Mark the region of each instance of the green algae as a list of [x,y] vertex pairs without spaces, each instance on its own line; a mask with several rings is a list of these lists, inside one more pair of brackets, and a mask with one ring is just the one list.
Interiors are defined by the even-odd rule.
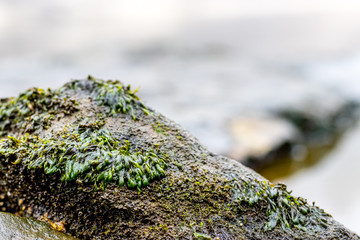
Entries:
[[152,124],[153,129],[158,133],[166,136],[168,135],[167,132],[168,131],[170,130],[164,125],[165,124],[158,122],[160,121],[156,121],[156,123]]
[[315,232],[321,231],[325,228],[327,228],[327,218],[331,216],[318,207],[309,205],[306,200],[300,197],[293,197],[284,184],[273,185],[265,181],[261,182],[255,180],[250,183],[246,181],[242,181],[240,187],[237,183],[234,192],[235,202],[238,203],[238,210],[242,210],[245,206],[241,203],[245,203],[251,207],[258,205],[266,212],[266,222],[263,228],[266,231],[273,230],[277,225],[281,226],[284,231],[285,230],[296,228],[306,232],[308,231]]
[[96,100],[99,105],[107,107],[106,112],[115,116],[116,114],[121,113],[127,114],[131,115],[134,120],[136,119],[135,110],[141,109],[146,115],[150,113],[146,106],[142,102],[136,94],[138,89],[132,91],[130,85],[124,86],[121,82],[109,80],[107,81],[100,80],[89,76],[87,81],[74,81],[66,85],[64,89],[69,89],[80,90],[84,91],[89,92],[93,99]]
[[131,150],[130,141],[120,141],[107,130],[103,128],[104,122],[98,121],[94,123],[80,124],[73,129],[60,131],[54,136],[50,138],[42,138],[35,136],[25,136],[18,138],[9,136],[8,139],[0,141],[0,158],[10,160],[14,164],[22,164],[26,166],[30,169],[43,169],[45,174],[52,174],[59,173],[63,181],[68,181],[77,180],[94,183],[95,189],[104,189],[108,183],[112,182],[116,183],[121,187],[126,184],[130,188],[140,188],[147,185],[154,180],[165,176],[166,160],[168,156],[156,150],[142,150],[144,149]]
[[28,132],[30,133],[40,129],[45,129],[49,127],[51,121],[55,119],[55,115],[62,113],[66,115],[71,113],[77,110],[76,103],[74,100],[69,100],[65,97],[60,96],[59,91],[53,91],[49,89],[45,90],[40,88],[32,88],[22,93],[16,98],[11,98],[3,101],[0,106],[0,136],[5,136],[12,131]]
[[49,128],[53,120],[61,113],[64,115],[69,115],[78,110],[77,104],[75,100],[69,98],[67,91],[70,89],[87,91],[93,99],[100,105],[106,107],[106,113],[114,115],[118,113],[130,114],[135,121],[136,117],[136,110],[140,109],[146,114],[151,113],[136,94],[137,90],[131,90],[130,85],[125,86],[118,81],[103,81],[89,76],[88,81],[74,81],[55,91],[50,89],[32,88],[22,93],[16,98],[2,99],[0,103],[0,138],[9,134],[9,132],[31,133],[38,130]]
[[117,182],[119,186],[126,185],[131,188],[138,188],[164,176],[165,160],[165,155],[155,150],[144,151],[140,150],[130,151],[130,142],[126,141],[121,142],[105,129],[101,129],[105,123],[96,123],[85,125],[80,124],[72,129],[56,133],[50,138],[41,138],[35,135],[23,134],[31,133],[36,130],[49,128],[58,113],[63,113],[69,115],[77,110],[75,100],[68,100],[68,89],[87,91],[93,100],[99,104],[106,107],[106,113],[114,116],[118,113],[129,114],[135,120],[135,111],[141,109],[144,113],[149,114],[148,110],[136,94],[137,90],[132,91],[129,86],[124,86],[118,81],[104,81],[90,77],[85,81],[73,81],[56,91],[33,88],[23,93],[18,97],[7,100],[0,106],[0,135],[4,136],[19,129],[23,129],[19,138],[9,135],[7,140],[2,140],[0,152],[2,158],[13,159],[14,164],[22,163],[30,169],[42,168],[46,174],[60,173],[62,181],[69,181],[77,179],[81,179],[86,182],[93,182],[96,188],[103,189],[110,182]]
[[205,234],[194,232],[194,239],[199,240],[211,240],[213,239],[209,236]]
[[[218,175],[214,175],[205,171],[198,176],[166,179],[166,188],[158,186],[154,189],[174,204],[169,205],[162,203],[170,213],[169,215],[177,215],[182,218],[184,224],[190,228],[194,229],[196,233],[202,232],[207,236],[217,236],[214,233],[214,221],[228,229],[237,228],[242,231],[247,228],[251,227],[252,222],[257,221],[258,223],[257,228],[252,230],[266,233],[275,229],[281,229],[286,232],[295,236],[298,231],[311,235],[315,234],[328,228],[328,222],[330,215],[314,205],[308,204],[306,199],[299,197],[295,197],[287,189],[285,185],[281,184],[274,185],[266,181],[259,181],[254,179],[247,181],[241,178],[237,179],[227,179]],[[257,219],[255,220],[248,217],[256,213]],[[219,217],[227,219],[229,221],[220,221]]]

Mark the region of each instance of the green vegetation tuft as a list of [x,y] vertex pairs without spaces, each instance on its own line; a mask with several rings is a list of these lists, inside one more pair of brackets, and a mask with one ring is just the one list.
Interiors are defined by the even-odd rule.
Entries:
[[208,235],[195,232],[194,233],[194,239],[197,240],[211,240],[213,239],[209,236]]
[[58,119],[58,114],[70,115],[77,110],[77,102],[68,99],[71,89],[83,91],[87,94],[98,104],[105,107],[105,113],[115,115],[119,113],[128,114],[135,120],[136,110],[141,109],[144,113],[149,114],[148,110],[136,95],[137,90],[132,91],[129,86],[123,86],[119,81],[105,81],[89,76],[87,80],[73,81],[56,91],[32,88],[23,93],[19,97],[2,100],[0,104],[0,137],[10,136],[0,141],[0,157],[18,164],[22,163],[30,169],[43,169],[46,174],[60,173],[63,181],[79,180],[94,183],[95,188],[104,189],[109,182],[116,182],[120,186],[126,185],[130,188],[139,188],[158,178],[164,176],[165,161],[166,155],[154,150],[133,150],[129,141],[121,141],[117,139],[108,131],[103,128],[104,122],[99,121],[88,124],[73,124],[70,130],[65,129],[57,133],[53,133],[50,138],[41,138],[35,135],[34,131],[49,128],[53,120]]
[[110,114],[115,115],[119,113],[130,114],[134,120],[136,119],[135,110],[141,109],[146,115],[150,113],[146,106],[142,102],[136,94],[137,90],[131,91],[130,85],[126,86],[122,85],[122,83],[118,81],[112,81],[110,80],[106,81],[94,78],[89,76],[87,80],[79,81],[74,81],[66,85],[64,89],[79,89],[83,91],[89,92],[93,99],[97,101],[99,105],[107,107],[107,113]]
[[59,113],[70,114],[76,110],[76,104],[74,100],[68,100],[67,98],[60,96],[60,94],[49,89],[45,90],[38,88],[32,88],[22,93],[16,98],[11,98],[2,102],[0,106],[0,137],[5,136],[11,131],[18,132],[18,131],[30,133],[41,128],[45,128],[49,127],[51,121],[54,120],[54,115]]
[[316,232],[320,231],[327,227],[327,219],[330,215],[326,213],[321,209],[315,206],[310,206],[305,199],[299,197],[297,198],[292,196],[291,192],[287,191],[286,186],[282,184],[273,185],[266,182],[253,181],[250,183],[243,181],[242,185],[237,187],[238,191],[235,191],[235,197],[240,210],[242,209],[242,203],[251,207],[260,206],[262,210],[266,211],[267,221],[264,226],[264,230],[267,231],[274,229],[278,225],[282,227],[285,231],[291,228],[296,228],[305,231],[311,230],[311,231]]
[[86,182],[94,183],[95,189],[104,189],[110,181],[116,183],[121,187],[126,184],[130,188],[140,188],[147,185],[154,180],[163,177],[165,174],[164,170],[166,167],[166,155],[156,151],[131,150],[130,142],[126,140],[121,142],[116,139],[110,132],[102,128],[105,122],[97,121],[97,122],[84,125],[80,124],[71,131],[65,129],[59,132],[50,138],[42,138],[27,135],[19,138],[9,137],[0,142],[0,157],[17,164],[21,163],[31,169],[43,169],[46,174],[60,173],[63,181],[71,181],[77,179]]

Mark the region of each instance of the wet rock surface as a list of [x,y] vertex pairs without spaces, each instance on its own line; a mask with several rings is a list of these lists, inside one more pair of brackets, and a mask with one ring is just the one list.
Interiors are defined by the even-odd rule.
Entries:
[[74,240],[76,239],[67,235],[56,231],[49,226],[43,222],[34,219],[22,217],[19,217],[9,213],[0,212],[0,235],[1,239],[6,240],[67,240]]
[[[274,185],[261,176],[236,161],[211,153],[178,125],[143,104],[129,87],[115,81],[106,82],[90,77],[86,80],[74,81],[55,91],[34,91],[41,94],[34,98],[31,90],[17,98],[4,101],[0,109],[2,123],[15,119],[23,121],[13,125],[3,124],[1,129],[3,137],[0,150],[0,192],[6,195],[3,206],[6,211],[39,218],[44,216],[54,222],[63,221],[66,225],[66,231],[81,239],[228,239],[330,239],[360,239],[334,220],[323,210],[307,203],[304,198],[292,196],[283,184]],[[35,121],[37,114],[49,114],[48,121]],[[68,106],[65,112],[61,106]],[[52,100],[47,100],[50,94]]]

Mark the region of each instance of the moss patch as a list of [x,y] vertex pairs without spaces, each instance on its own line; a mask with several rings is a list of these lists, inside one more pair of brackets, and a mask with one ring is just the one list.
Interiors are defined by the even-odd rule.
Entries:
[[10,132],[19,132],[23,133],[27,132],[30,133],[36,130],[47,128],[50,126],[50,122],[55,119],[55,115],[62,113],[65,115],[70,114],[77,110],[76,103],[74,100],[69,100],[65,97],[60,96],[59,91],[53,91],[49,89],[45,90],[40,88],[32,88],[22,93],[16,98],[10,98],[1,103],[0,108],[0,136],[5,136]]
[[136,119],[135,110],[141,109],[144,113],[148,114],[150,113],[146,106],[142,102],[136,94],[138,89],[132,91],[130,85],[125,86],[118,81],[105,81],[93,78],[92,76],[89,76],[87,81],[74,81],[66,85],[64,89],[69,89],[80,90],[88,92],[97,103],[102,106],[106,106],[106,113],[115,115],[118,113],[130,114],[134,120]]
[[158,133],[166,136],[168,135],[169,128],[164,125],[166,124],[161,123],[158,121],[155,122],[157,123],[152,124],[153,129]]
[[266,231],[272,230],[277,226],[281,226],[283,230],[294,228],[296,228],[306,232],[308,231],[317,232],[321,231],[327,228],[327,218],[332,216],[315,206],[310,206],[305,199],[299,197],[297,198],[292,196],[291,192],[287,191],[286,186],[282,184],[273,185],[266,182],[259,182],[255,180],[250,183],[246,181],[241,181],[241,185],[235,184],[234,193],[235,201],[238,205],[238,210],[241,211],[250,207],[257,205],[264,211],[266,212],[266,222],[263,228]]
[[60,131],[50,138],[40,138],[36,136],[24,136],[19,138],[11,137],[0,142],[0,158],[10,161],[14,164],[22,164],[26,166],[30,169],[43,169],[46,174],[60,173],[63,181],[81,180],[81,181],[94,183],[95,189],[104,189],[109,182],[116,182],[120,187],[126,184],[130,188],[140,187],[148,185],[148,183],[165,175],[164,170],[166,166],[166,155],[156,150],[149,150],[137,149],[133,150],[130,141],[120,141],[113,136],[110,132],[103,128],[105,122],[101,121],[97,121],[93,123],[83,124],[78,125],[73,129]]
[[[267,232],[281,229],[296,237],[299,231],[306,234],[311,235],[324,231],[328,228],[328,222],[330,215],[313,205],[309,205],[305,199],[292,196],[283,184],[274,185],[266,181],[262,181],[253,180],[249,182],[242,179],[227,179],[221,176],[212,174],[205,171],[201,171],[193,177],[177,176],[164,179],[164,184],[155,187],[154,189],[158,195],[163,196],[166,201],[161,201],[161,206],[165,207],[167,212],[169,212],[169,218],[174,218],[176,215],[182,223],[183,228],[189,231],[193,231],[196,236],[203,236],[215,237],[220,236],[221,228],[231,229],[234,233],[240,233],[244,234],[245,229],[250,229],[253,233],[264,234]],[[253,225],[255,221],[257,225]]]

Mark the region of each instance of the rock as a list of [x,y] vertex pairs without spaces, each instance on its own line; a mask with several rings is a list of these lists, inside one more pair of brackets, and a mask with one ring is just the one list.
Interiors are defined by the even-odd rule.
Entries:
[[336,104],[325,105],[317,106],[314,103],[310,104],[301,105],[296,108],[281,109],[274,113],[292,124],[301,132],[303,141],[309,145],[314,146],[319,146],[328,144],[332,142],[347,129],[353,126],[358,118],[358,114],[359,106],[358,102],[350,101],[343,101]]
[[[234,159],[238,159],[244,163],[251,165],[250,158],[253,162],[256,159],[263,161],[271,161],[265,157],[272,151],[280,148],[287,143],[293,142],[298,138],[299,134],[298,130],[289,122],[279,117],[268,115],[258,115],[260,114],[252,116],[244,116],[244,117],[235,119],[231,122],[230,127],[235,143],[230,155]],[[258,163],[249,167],[255,168],[262,163]]]
[[[323,155],[316,152],[325,152],[333,146],[343,134],[347,130],[353,126],[358,118],[358,103],[352,101],[338,100],[331,104],[332,108],[326,107],[321,104],[312,102],[312,105],[300,104],[286,108],[279,109],[260,114],[252,114],[234,119],[230,125],[230,131],[233,135],[234,143],[229,156],[234,159],[255,170],[260,172],[270,166],[279,162],[288,160],[298,162],[295,169],[299,170],[308,163],[304,160],[314,154]],[[299,163],[303,161],[303,166]]]
[[0,110],[0,128],[3,139],[0,144],[0,193],[4,194],[3,210],[37,218],[45,216],[52,221],[66,222],[66,231],[81,239],[292,239],[296,238],[307,239],[360,239],[356,235],[334,220],[328,213],[300,197],[293,197],[283,184],[274,185],[258,174],[234,160],[211,153],[178,125],[143,104],[130,87],[116,81],[103,81],[90,77],[85,80],[73,81],[56,91],[32,88],[18,97],[2,102]]
[[1,239],[6,240],[24,240],[22,239],[31,240],[74,240],[76,239],[67,235],[56,231],[43,222],[34,219],[22,217],[19,217],[9,213],[0,212],[0,233]]

